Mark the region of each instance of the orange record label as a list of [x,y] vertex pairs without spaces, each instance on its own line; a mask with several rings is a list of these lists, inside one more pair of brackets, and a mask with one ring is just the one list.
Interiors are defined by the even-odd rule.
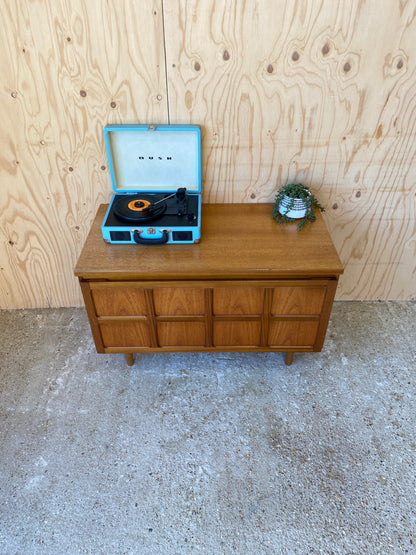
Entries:
[[142,211],[146,208],[151,204],[150,202],[146,200],[136,199],[137,200],[133,200],[128,204],[128,208],[133,211]]

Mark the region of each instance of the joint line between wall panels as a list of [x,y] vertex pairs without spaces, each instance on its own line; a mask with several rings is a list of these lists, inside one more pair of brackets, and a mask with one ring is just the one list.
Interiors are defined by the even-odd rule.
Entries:
[[169,98],[168,79],[167,58],[166,49],[165,26],[164,1],[165,0],[161,0],[162,19],[163,37],[164,58],[165,70],[166,93],[167,109],[168,120],[168,124],[171,124],[170,119]]

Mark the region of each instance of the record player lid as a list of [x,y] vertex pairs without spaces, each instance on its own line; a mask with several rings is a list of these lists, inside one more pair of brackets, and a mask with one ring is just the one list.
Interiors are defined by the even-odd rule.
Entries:
[[104,134],[111,175],[113,190],[120,193],[129,193],[133,191],[166,192],[174,191],[180,187],[186,187],[187,191],[201,192],[200,130],[198,126],[188,125],[109,125],[104,128]]

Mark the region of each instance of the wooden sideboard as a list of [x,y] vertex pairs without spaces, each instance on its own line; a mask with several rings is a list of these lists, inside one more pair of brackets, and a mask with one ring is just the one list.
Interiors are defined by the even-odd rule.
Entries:
[[154,246],[105,244],[100,229],[107,206],[100,207],[75,269],[75,274],[79,279],[97,351],[101,353],[125,353],[128,364],[133,364],[133,353],[193,351],[280,351],[286,353],[286,364],[290,364],[295,351],[321,351],[338,281],[343,268],[321,215],[317,213],[317,221],[298,232],[295,224],[278,225],[272,218],[272,204],[213,204],[203,205],[201,242],[197,244],[161,245]]

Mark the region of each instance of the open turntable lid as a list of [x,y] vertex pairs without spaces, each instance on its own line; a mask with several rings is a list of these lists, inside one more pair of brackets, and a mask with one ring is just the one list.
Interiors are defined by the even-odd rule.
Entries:
[[113,190],[119,193],[129,193],[137,191],[160,192],[169,192],[185,186],[188,191],[201,192],[200,131],[199,127],[190,125],[109,125],[104,128],[104,134],[111,175]]

